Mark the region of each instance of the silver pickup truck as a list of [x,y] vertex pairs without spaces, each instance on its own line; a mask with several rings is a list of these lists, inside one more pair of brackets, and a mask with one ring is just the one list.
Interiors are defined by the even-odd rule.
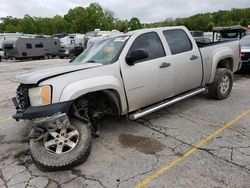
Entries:
[[17,96],[13,98],[17,111],[13,118],[17,120],[31,120],[34,124],[30,134],[30,143],[31,155],[36,166],[43,171],[65,170],[82,163],[87,159],[91,149],[92,136],[97,134],[97,123],[107,116],[126,116],[129,120],[134,120],[157,110],[206,91],[212,98],[220,100],[227,98],[231,91],[233,84],[233,73],[240,68],[240,48],[239,41],[231,41],[206,44],[196,43],[190,33],[185,27],[178,27],[170,27],[138,30],[117,36],[107,38],[90,46],[71,63],[59,66],[29,71],[19,75],[15,78],[20,84],[17,90]]

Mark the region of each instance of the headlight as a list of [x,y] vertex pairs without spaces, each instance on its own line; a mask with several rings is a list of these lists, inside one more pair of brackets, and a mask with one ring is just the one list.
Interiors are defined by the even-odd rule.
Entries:
[[51,86],[42,86],[40,87],[32,88],[28,90],[29,99],[30,99],[31,106],[40,106],[47,105],[51,103]]

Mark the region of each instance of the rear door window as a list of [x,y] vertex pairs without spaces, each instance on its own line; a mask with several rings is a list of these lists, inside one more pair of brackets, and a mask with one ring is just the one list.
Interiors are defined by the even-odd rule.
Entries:
[[147,51],[149,56],[147,58],[140,61],[138,62],[145,61],[160,58],[166,56],[162,43],[157,33],[153,32],[148,33],[144,34],[143,34],[137,37],[131,47],[128,53],[129,54],[133,51],[139,49],[143,49]]
[[175,29],[173,30],[167,30],[163,31],[163,33],[166,39],[172,54],[173,55],[185,52],[193,50],[192,49],[192,44],[189,38],[185,32],[184,30],[180,29]]

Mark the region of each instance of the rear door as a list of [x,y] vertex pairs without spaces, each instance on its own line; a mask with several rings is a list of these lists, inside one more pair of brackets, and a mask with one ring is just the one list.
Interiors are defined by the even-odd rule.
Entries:
[[[169,96],[173,95],[173,86],[171,66],[167,66],[166,57],[166,53],[163,46],[162,42],[157,32],[150,32],[135,36],[131,36],[135,38],[132,44],[128,44],[130,47],[125,53],[121,61],[121,69],[129,106],[129,110],[130,112],[157,102],[166,98]],[[137,62],[132,66],[128,65],[125,60],[126,55],[130,54],[130,52],[138,49],[145,49],[148,53],[148,58],[142,60]],[[165,40],[163,36],[162,39]]]
[[203,73],[202,62],[199,50],[193,39],[192,42],[189,37],[192,37],[187,35],[186,31],[180,28],[181,29],[177,29],[163,30],[163,34],[167,42],[171,52],[171,54],[168,58],[167,62],[171,63],[174,73],[174,82],[175,94],[179,94],[184,92],[195,88],[201,85]]

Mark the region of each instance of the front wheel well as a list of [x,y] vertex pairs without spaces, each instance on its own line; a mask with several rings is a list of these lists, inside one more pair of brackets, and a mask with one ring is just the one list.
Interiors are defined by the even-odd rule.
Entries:
[[75,110],[77,110],[80,116],[84,116],[83,117],[92,121],[103,118],[105,116],[119,116],[121,113],[121,105],[119,96],[118,92],[112,89],[104,89],[106,90],[97,91],[85,94],[86,95],[81,96],[74,100],[75,108],[76,106]]

